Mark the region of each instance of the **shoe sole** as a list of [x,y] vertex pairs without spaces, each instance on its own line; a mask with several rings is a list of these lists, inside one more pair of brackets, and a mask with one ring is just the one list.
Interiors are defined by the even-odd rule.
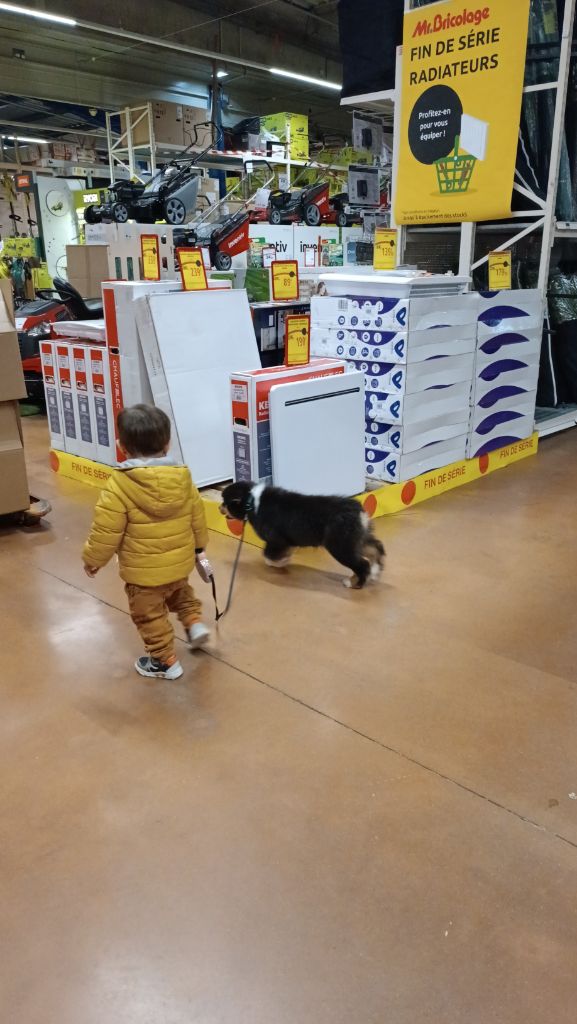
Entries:
[[153,672],[144,670],[136,661],[134,666],[138,674],[144,677],[153,678],[175,680],[181,677],[184,673],[182,666],[178,666],[180,670],[171,671],[170,669],[166,672]]
[[202,648],[209,642],[210,638],[210,633],[207,633],[206,635],[197,639],[188,641],[188,645],[190,650],[197,650]]

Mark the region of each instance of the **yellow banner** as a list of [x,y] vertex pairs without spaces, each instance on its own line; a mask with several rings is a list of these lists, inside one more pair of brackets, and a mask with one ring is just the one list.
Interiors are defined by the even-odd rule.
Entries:
[[141,249],[143,269],[143,276],[144,280],[160,280],[160,263],[158,247],[158,239],[156,235],[147,235],[143,234],[141,237]]
[[375,270],[391,270],[396,268],[397,264],[397,234],[396,230],[390,230],[382,228],[376,228],[374,242],[374,255],[373,266]]
[[497,251],[489,254],[488,261],[488,283],[490,291],[498,291],[512,288],[512,251]]
[[206,272],[204,265],[201,248],[184,248],[177,248],[177,256],[180,268],[183,288],[185,291],[206,290],[208,286]]
[[285,322],[285,353],[284,362],[286,366],[296,366],[309,364],[310,358],[310,315],[288,315]]
[[273,300],[277,301],[282,300],[286,301],[299,299],[299,288],[298,265],[297,261],[286,260],[284,261],[275,261],[271,262],[272,290]]
[[524,76],[530,0],[448,0],[418,8],[404,15],[401,118],[399,162],[395,192],[395,217],[398,224],[498,220],[510,216]]

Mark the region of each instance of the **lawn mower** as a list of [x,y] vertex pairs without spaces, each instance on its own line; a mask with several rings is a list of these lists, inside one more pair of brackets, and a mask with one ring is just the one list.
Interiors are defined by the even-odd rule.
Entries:
[[40,342],[52,336],[52,325],[64,320],[79,319],[100,319],[104,315],[101,299],[83,299],[74,287],[57,276],[54,280],[54,289],[39,290],[36,299],[22,303],[16,310],[16,327],[28,399],[44,402],[44,390],[40,354]]
[[191,156],[185,156],[197,142],[199,129],[213,123],[206,122],[194,127],[195,139],[183,152],[180,157],[167,164],[146,183],[139,181],[122,181],[110,185],[106,201],[99,205],[89,205],[84,212],[85,223],[91,224],[116,222],[122,224],[130,220],[143,224],[151,224],[163,220],[174,226],[184,225],[193,218],[196,210],[201,171],[196,165],[212,146],[212,142],[206,149]]
[[329,206],[329,182],[322,181],[312,185],[308,185],[300,189],[292,191],[279,189],[271,191],[269,199],[268,217],[269,223],[275,225],[295,223],[303,221],[310,226],[318,226],[325,220],[330,213]]
[[270,175],[248,198],[241,200],[241,208],[232,215],[224,212],[228,204],[250,178],[252,171],[248,171],[233,188],[185,231],[185,242],[175,240],[175,248],[185,244],[208,249],[211,264],[217,271],[229,271],[232,265],[232,257],[246,252],[249,247],[249,228],[251,213],[255,199],[259,192],[270,184],[275,176],[267,160],[250,159],[251,168],[256,163],[264,163]]
[[200,223],[175,234],[174,239],[175,252],[180,247],[196,247],[207,248],[209,253],[211,266],[222,273],[231,269],[233,256],[238,255],[248,250],[249,244],[249,215],[245,208],[217,223]]

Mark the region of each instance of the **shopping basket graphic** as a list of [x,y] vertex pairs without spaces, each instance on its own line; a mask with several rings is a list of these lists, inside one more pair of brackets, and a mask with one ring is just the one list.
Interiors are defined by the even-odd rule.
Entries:
[[447,157],[435,161],[440,194],[468,192],[477,158],[468,154],[459,156],[460,137],[456,136],[453,154]]

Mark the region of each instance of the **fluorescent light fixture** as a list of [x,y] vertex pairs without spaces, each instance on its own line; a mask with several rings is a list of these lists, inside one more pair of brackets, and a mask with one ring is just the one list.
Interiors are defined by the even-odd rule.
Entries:
[[320,86],[340,92],[343,85],[293,72],[277,68],[272,67],[268,70],[273,74],[303,82],[309,84]]
[[221,79],[227,77],[229,75],[228,71],[220,69],[217,73],[217,78]]
[[2,137],[4,140],[20,142],[42,144],[47,142],[48,140],[30,137],[13,136],[3,135]]
[[55,23],[74,27],[77,23],[75,19],[59,15],[48,13],[40,10],[32,9],[8,3],[0,2],[0,11],[26,16]]

